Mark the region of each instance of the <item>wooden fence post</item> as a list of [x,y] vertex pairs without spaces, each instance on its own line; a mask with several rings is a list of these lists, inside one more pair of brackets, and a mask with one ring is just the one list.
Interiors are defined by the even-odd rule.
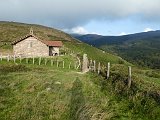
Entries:
[[96,61],[94,59],[93,64],[93,71],[96,72]]
[[59,61],[57,59],[57,67],[59,67]]
[[88,66],[88,59],[87,54],[83,54],[83,58],[82,67],[82,72],[85,73],[89,71]]
[[22,57],[20,55],[20,59],[19,57],[20,60],[20,64],[22,61]]
[[51,59],[51,66],[53,66],[53,59]]
[[92,58],[89,63],[89,68],[92,72]]
[[98,74],[100,74],[101,68],[100,61],[98,64]]
[[3,56],[1,52],[1,62],[3,60]]
[[45,65],[47,65],[47,58],[45,58]]
[[110,62],[108,62],[107,69],[107,80],[109,78],[110,74]]
[[8,53],[7,60],[8,63],[10,61],[10,57]]
[[131,85],[131,66],[128,66],[128,86],[130,89]]
[[16,58],[15,54],[13,58],[14,62],[15,64],[16,62]]
[[41,65],[41,57],[39,57],[39,65]]

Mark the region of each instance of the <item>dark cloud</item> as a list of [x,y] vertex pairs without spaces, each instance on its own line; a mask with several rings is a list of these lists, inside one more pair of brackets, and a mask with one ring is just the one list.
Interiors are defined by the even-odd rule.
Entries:
[[35,23],[62,28],[72,28],[76,26],[80,26],[85,24],[92,20],[115,20],[124,19],[131,16],[135,16],[137,15],[140,20],[144,22],[150,21],[151,22],[159,22],[160,18],[160,13],[157,11],[160,11],[160,0],[1,0],[0,7],[0,20],[18,21],[22,22]]

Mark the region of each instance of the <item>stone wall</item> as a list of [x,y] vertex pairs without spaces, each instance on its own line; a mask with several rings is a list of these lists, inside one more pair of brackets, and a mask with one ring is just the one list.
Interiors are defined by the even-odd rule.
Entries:
[[40,41],[33,37],[30,37],[22,41],[17,43],[18,44],[13,45],[13,50],[15,55],[18,55],[26,57],[39,56],[49,56],[49,47]]

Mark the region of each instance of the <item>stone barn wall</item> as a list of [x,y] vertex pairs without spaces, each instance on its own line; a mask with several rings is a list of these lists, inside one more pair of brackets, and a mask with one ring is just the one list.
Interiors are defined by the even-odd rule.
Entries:
[[15,55],[20,55],[24,57],[29,57],[36,56],[34,57],[39,56],[49,56],[49,47],[45,44],[33,37],[29,37],[29,38],[24,39],[26,40],[21,41],[14,45],[13,46],[13,50]]

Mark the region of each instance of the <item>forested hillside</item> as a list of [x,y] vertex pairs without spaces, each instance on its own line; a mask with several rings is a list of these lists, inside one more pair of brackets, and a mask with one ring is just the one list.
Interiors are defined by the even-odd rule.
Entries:
[[135,64],[156,69],[160,69],[160,31],[152,31],[150,32],[140,33],[122,36],[109,36],[91,35],[87,35],[79,36],[75,35],[73,36],[80,40],[94,46],[109,52],[115,53],[127,60]]

